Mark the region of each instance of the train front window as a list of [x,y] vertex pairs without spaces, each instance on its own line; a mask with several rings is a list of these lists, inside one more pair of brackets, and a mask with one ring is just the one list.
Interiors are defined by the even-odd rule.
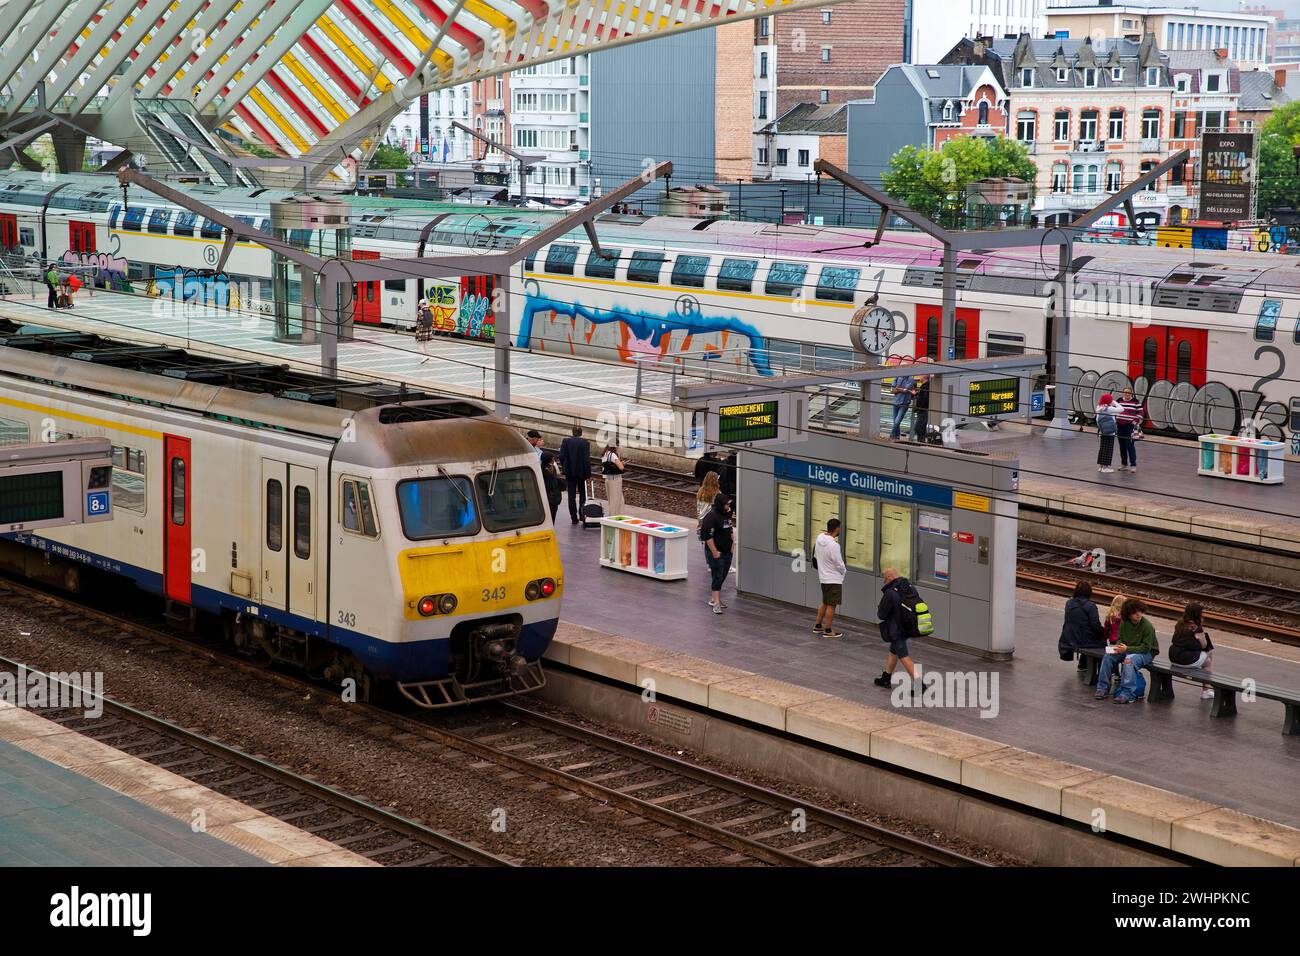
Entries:
[[473,534],[480,528],[471,485],[467,477],[449,477],[414,479],[398,482],[397,493],[400,515],[405,536],[412,540],[458,536]]
[[543,524],[545,514],[533,469],[524,467],[483,472],[477,475],[475,481],[485,527],[491,532],[501,532]]

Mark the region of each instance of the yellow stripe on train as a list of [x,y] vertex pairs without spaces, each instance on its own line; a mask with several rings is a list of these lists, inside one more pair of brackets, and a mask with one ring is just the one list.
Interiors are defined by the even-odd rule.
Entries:
[[[534,605],[560,597],[563,590],[561,558],[553,530],[542,530],[514,537],[471,540],[441,546],[407,549],[397,555],[397,569],[402,585],[405,620],[412,620],[481,615],[510,610],[520,605]],[[416,607],[422,596],[452,594],[458,599],[456,609],[450,614],[422,618]],[[524,593],[528,582],[547,577],[556,580],[556,591],[551,597],[528,603]]]

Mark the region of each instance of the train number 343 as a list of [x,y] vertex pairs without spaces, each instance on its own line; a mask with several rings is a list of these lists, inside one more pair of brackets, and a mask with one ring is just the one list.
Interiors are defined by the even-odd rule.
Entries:
[[506,588],[503,586],[494,588],[486,588],[482,589],[482,599],[484,602],[504,600],[506,596]]

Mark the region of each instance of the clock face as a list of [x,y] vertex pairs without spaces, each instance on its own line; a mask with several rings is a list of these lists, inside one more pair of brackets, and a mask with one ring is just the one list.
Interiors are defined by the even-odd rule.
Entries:
[[853,331],[856,345],[862,350],[875,355],[884,354],[895,335],[895,323],[892,313],[886,308],[877,305],[863,314],[860,310],[853,323]]

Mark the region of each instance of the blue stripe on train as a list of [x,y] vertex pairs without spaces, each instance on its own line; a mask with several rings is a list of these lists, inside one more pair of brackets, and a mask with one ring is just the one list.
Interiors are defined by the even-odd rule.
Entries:
[[[366,668],[382,678],[409,681],[446,676],[449,664],[449,640],[445,638],[395,644],[374,636],[335,626],[330,629],[330,641],[348,649]],[[29,533],[19,532],[0,535],[24,545],[129,578],[145,591],[158,595],[163,593],[163,578],[161,574]],[[256,615],[272,623],[290,627],[315,637],[324,638],[324,623],[290,612],[246,601],[236,596],[198,585],[191,585],[191,605],[216,614],[223,609]],[[523,626],[517,649],[530,662],[539,659],[553,637],[558,625],[558,618]]]

